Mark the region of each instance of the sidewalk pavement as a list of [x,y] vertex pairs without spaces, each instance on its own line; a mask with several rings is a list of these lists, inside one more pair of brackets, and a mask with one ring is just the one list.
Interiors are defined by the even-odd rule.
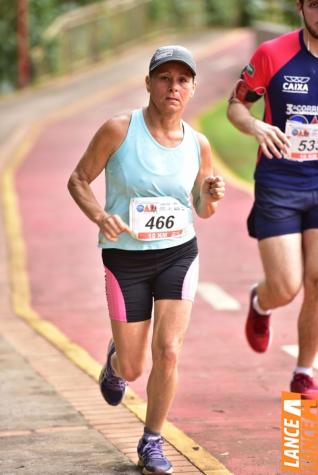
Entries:
[[[61,353],[36,333],[25,323],[14,316],[2,314],[1,321],[3,335],[0,339],[0,378],[2,403],[0,410],[0,475],[22,474],[27,475],[108,475],[115,474],[132,475],[141,474],[137,466],[136,444],[143,431],[143,424],[124,406],[114,408],[106,404],[100,394],[96,382],[76,367]],[[202,473],[170,445],[166,443],[166,452],[173,463],[176,474],[180,473],[197,474]]]
[[[95,475],[120,473],[130,475],[139,473],[126,454],[112,444],[105,436],[100,427],[95,427],[95,417],[102,413],[105,405],[99,396],[95,384],[82,374],[76,374],[76,368],[67,368],[63,356],[44,348],[39,355],[38,343],[34,343],[34,335],[30,335],[29,350],[36,349],[31,356],[26,356],[24,347],[24,357],[4,338],[0,338],[0,347],[1,359],[0,363],[1,373],[0,377],[2,402],[0,412],[1,421],[0,436],[1,451],[0,470],[1,475],[24,474],[60,474],[84,474]],[[50,367],[52,372],[47,380],[45,376]],[[99,418],[105,425],[108,416]],[[32,358],[36,358],[35,365],[32,364]],[[51,383],[54,378],[55,386]]]
[[[136,460],[136,446],[144,425],[124,406],[114,409],[106,405],[99,392],[96,382],[76,367],[61,353],[41,337],[26,323],[14,315],[10,301],[9,253],[3,225],[3,208],[0,212],[0,284],[1,288],[0,315],[2,334],[0,338],[1,392],[2,402],[0,412],[0,475],[24,474],[41,475],[71,475],[87,474],[91,475],[130,474],[141,473],[134,464]],[[30,125],[62,106],[71,105],[79,98],[115,85],[124,76],[138,74],[146,70],[148,59],[154,48],[154,43],[122,53],[116,62],[112,61],[76,76],[59,80],[43,87],[28,90],[0,101],[0,113],[3,118],[0,128],[0,169],[9,158],[12,152],[27,132]],[[202,473],[170,445],[166,444],[166,452],[174,465],[175,473]],[[206,48],[218,35],[212,32],[182,39],[183,44],[190,45],[195,53],[204,44]],[[216,475],[226,472],[213,471]]]

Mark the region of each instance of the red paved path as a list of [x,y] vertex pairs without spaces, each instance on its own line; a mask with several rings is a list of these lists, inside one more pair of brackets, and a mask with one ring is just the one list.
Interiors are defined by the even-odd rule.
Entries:
[[[279,455],[280,391],[287,388],[294,361],[280,350],[281,345],[295,343],[295,305],[275,313],[275,339],[271,351],[264,356],[255,355],[247,346],[242,333],[247,305],[247,293],[251,284],[258,279],[261,271],[255,242],[247,237],[245,219],[251,204],[251,196],[228,185],[227,194],[216,216],[208,221],[196,220],[201,256],[201,280],[214,282],[222,287],[242,304],[242,311],[216,312],[198,296],[180,364],[180,386],[169,419],[207,449],[237,475],[272,475],[278,473]],[[78,210],[66,191],[67,179],[96,128],[117,111],[146,104],[147,98],[143,88],[141,75],[140,87],[133,87],[68,118],[60,120],[45,130],[24,161],[16,176],[16,183],[28,256],[28,267],[34,308],[44,318],[53,322],[72,340],[89,351],[98,360],[103,363],[106,344],[110,334],[110,330],[105,303],[102,266],[99,252],[95,250],[97,229]],[[245,36],[239,43],[199,61],[199,86],[187,118],[192,117],[208,104],[228,93],[241,67],[248,57],[252,46],[250,36]],[[238,62],[215,71],[213,66],[229,55]],[[131,387],[144,398],[145,375]],[[103,202],[103,177],[94,186],[98,195]]]

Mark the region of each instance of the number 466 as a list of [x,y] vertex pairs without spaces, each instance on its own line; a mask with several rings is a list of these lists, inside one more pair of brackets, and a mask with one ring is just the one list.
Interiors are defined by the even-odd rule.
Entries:
[[147,222],[144,227],[147,227],[151,229],[155,228],[156,229],[161,229],[164,227],[170,230],[173,226],[175,217],[172,215],[167,217],[163,216],[160,216],[156,217],[152,216]]

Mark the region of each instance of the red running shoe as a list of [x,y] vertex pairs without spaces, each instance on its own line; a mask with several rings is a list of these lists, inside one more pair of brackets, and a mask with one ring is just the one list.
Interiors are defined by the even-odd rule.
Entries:
[[271,334],[270,319],[271,315],[260,315],[253,307],[253,300],[257,293],[257,284],[252,289],[250,295],[250,303],[247,321],[246,322],[245,331],[248,342],[252,349],[257,352],[261,353],[265,352],[268,348],[271,342]]
[[293,378],[290,384],[290,388],[291,392],[300,393],[306,399],[314,400],[318,400],[318,386],[314,379],[306,374],[300,373],[294,373]]

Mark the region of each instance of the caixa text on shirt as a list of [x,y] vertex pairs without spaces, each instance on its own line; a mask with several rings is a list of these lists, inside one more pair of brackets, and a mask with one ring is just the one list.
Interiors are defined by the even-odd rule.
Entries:
[[284,76],[283,91],[285,92],[289,92],[301,94],[308,94],[309,90],[309,86],[308,84],[310,80],[310,77],[294,76]]

